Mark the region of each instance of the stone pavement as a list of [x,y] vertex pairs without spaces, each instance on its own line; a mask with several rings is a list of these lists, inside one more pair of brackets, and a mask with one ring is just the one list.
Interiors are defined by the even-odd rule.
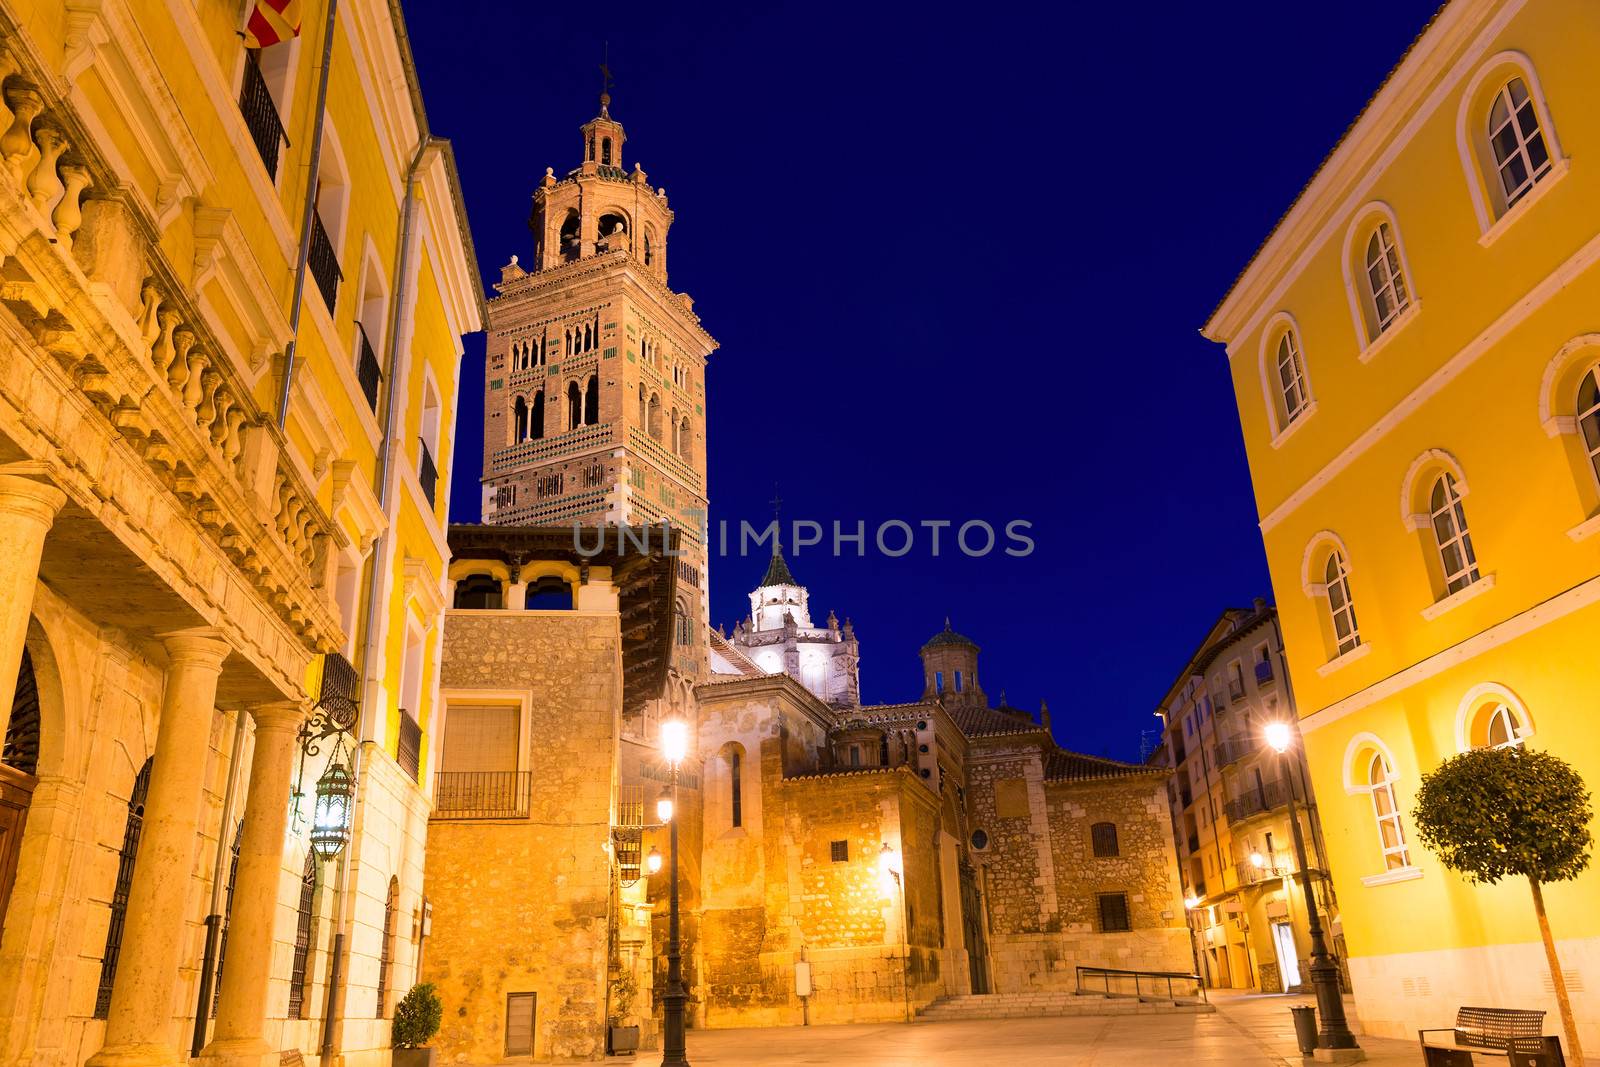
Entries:
[[[822,1064],[867,1067],[991,1067],[996,1064],[1036,1067],[1211,1067],[1303,1067],[1294,1040],[1288,1008],[1311,999],[1292,995],[1244,995],[1225,992],[1212,998],[1219,1011],[1210,1014],[1126,1015],[1091,1017],[1014,1018],[1003,1020],[869,1024],[792,1028],[692,1031],[688,1035],[689,1060],[697,1067],[795,1067]],[[1370,1063],[1384,1067],[1419,1067],[1422,1061],[1415,1043],[1362,1038]],[[659,1062],[659,1052],[641,1052],[634,1062],[642,1066]]]

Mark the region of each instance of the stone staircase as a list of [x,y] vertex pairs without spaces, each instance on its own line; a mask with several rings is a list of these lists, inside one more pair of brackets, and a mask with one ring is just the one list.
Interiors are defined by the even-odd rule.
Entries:
[[1215,1010],[1211,1005],[1192,998],[1136,997],[1110,997],[1099,994],[1041,992],[951,996],[934,1001],[917,1012],[918,1021],[939,1021],[1064,1016],[1102,1016],[1106,1015],[1208,1013]]

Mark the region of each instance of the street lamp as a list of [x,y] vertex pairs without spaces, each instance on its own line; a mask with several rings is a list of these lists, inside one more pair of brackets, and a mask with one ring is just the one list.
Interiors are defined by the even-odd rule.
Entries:
[[341,852],[350,840],[352,808],[356,782],[343,760],[343,734],[338,737],[323,774],[316,783],[315,791],[316,797],[310,838],[312,848],[321,860],[331,860]]
[[1263,731],[1266,742],[1279,756],[1279,772],[1288,782],[1288,816],[1305,900],[1311,949],[1310,974],[1321,1017],[1318,1047],[1328,1049],[1360,1049],[1359,1045],[1346,1020],[1340,987],[1338,966],[1327,949],[1313,891],[1303,836],[1296,809],[1294,779],[1284,766],[1284,757],[1293,742],[1293,731],[1288,722],[1267,723]]
[[658,849],[654,846],[652,846],[646,858],[646,869],[650,875],[655,875],[659,873],[662,867],[662,857]]
[[[679,767],[688,752],[688,726],[679,719],[662,723],[660,739],[662,753],[671,770],[670,790],[664,792],[657,802],[657,812],[662,822],[669,824],[670,883],[670,900],[668,950],[668,975],[664,1002],[663,1067],[689,1067],[686,1055],[684,1009],[687,997],[681,975],[678,863],[678,824],[676,820]],[[652,862],[658,870],[660,861],[652,848]]]

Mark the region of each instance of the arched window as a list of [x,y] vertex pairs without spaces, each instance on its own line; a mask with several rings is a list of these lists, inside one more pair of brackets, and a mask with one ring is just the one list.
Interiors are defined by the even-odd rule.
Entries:
[[567,391],[568,421],[568,429],[578,428],[583,422],[583,405],[582,392],[577,382],[573,381],[569,383]]
[[1364,256],[1367,290],[1372,302],[1375,316],[1374,337],[1388,328],[1409,304],[1409,296],[1392,230],[1387,221],[1381,221],[1370,234]]
[[1551,161],[1532,99],[1522,78],[1514,76],[1500,88],[1489,111],[1487,127],[1489,139],[1507,208],[1512,206],[1551,170]]
[[610,137],[606,137],[601,139],[601,165],[610,165],[612,160],[612,143]]
[[1600,485],[1600,366],[1590,369],[1584,376],[1579,387],[1576,406],[1578,427],[1591,472]]
[[680,645],[693,645],[693,630],[689,614],[684,603],[680,600],[676,605],[674,611],[674,626],[676,642]]
[[1508,689],[1496,683],[1484,683],[1473,688],[1463,698],[1457,716],[1456,738],[1458,749],[1520,747],[1533,733],[1533,723],[1521,701]]
[[585,388],[583,421],[585,425],[596,425],[599,421],[599,390],[598,379],[596,375],[592,375],[588,378]]
[[1098,858],[1116,857],[1120,855],[1117,831],[1115,824],[1111,822],[1100,822],[1091,825],[1091,835],[1093,855]]
[[126,918],[129,893],[134,872],[153,760],[147,757],[137,775],[129,799],[122,846],[120,851],[116,878],[110,902],[110,914],[93,1017],[99,1019],[107,1019]]
[[577,210],[570,210],[562,224],[559,235],[561,259],[569,262],[577,260],[581,254],[580,218]]
[[730,771],[731,826],[736,827],[742,827],[742,805],[741,754],[738,748],[733,748],[729,757]]
[[678,414],[676,408],[672,408],[668,418],[671,436],[671,449],[674,454],[681,454],[680,436]]
[[691,426],[687,413],[681,417],[678,433],[678,445],[677,454],[687,461],[691,455]]
[[1486,746],[1496,748],[1521,746],[1522,741],[1519,735],[1519,725],[1510,707],[1503,703],[1497,703],[1489,711],[1486,724]]
[[545,420],[545,391],[541,388],[535,393],[533,402],[529,410],[526,438],[531,439],[540,439],[544,436]]
[[1335,549],[1329,555],[1324,571],[1324,579],[1329,613],[1336,647],[1335,656],[1351,652],[1361,644],[1361,640],[1350,591],[1348,568],[1341,552]]
[[644,232],[643,237],[643,261],[646,266],[651,266],[653,263],[653,234],[651,230],[647,228]]
[[663,430],[661,423],[662,417],[660,395],[652,393],[649,400],[647,422],[649,436],[658,442],[662,440]]
[[1287,427],[1306,410],[1309,400],[1304,365],[1295,333],[1291,328],[1283,332],[1278,344],[1276,354],[1276,365],[1282,427]]
[[[0,762],[27,775],[37,775],[41,729],[41,719],[37,681],[30,653],[24,648],[19,667],[11,712],[7,725]],[[0,918],[4,917],[5,887],[0,884]]]
[[502,591],[500,581],[488,574],[471,574],[456,582],[453,606],[458,609],[500,609],[502,605]]
[[520,443],[528,438],[528,406],[523,396],[518,396],[514,402],[513,411],[513,443]]
[[571,610],[573,606],[571,587],[568,582],[556,575],[546,575],[529,584],[526,591],[525,608],[529,610]]
[[391,985],[394,950],[395,922],[398,905],[399,889],[397,877],[391,877],[385,907],[376,994],[376,1018],[387,1018],[389,1014],[388,993]]
[[288,1018],[305,1019],[308,987],[309,958],[316,938],[314,908],[318,879],[316,850],[308,849],[302,877],[289,988]]
[[1442,566],[1446,593],[1451,594],[1461,591],[1480,578],[1477,562],[1460,495],[1454,477],[1445,472],[1435,481],[1430,497],[1430,519]]
[[1397,777],[1393,768],[1381,752],[1371,752],[1366,769],[1367,782],[1386,870],[1391,870],[1410,866],[1409,851],[1405,838],[1404,828],[1393,784]]
[[647,389],[645,384],[641,382],[639,388],[639,413],[638,420],[641,428],[647,427]]

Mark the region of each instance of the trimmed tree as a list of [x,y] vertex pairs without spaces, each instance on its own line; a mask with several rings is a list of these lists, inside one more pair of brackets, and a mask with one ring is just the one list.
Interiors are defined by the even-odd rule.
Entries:
[[439,1030],[442,1022],[442,1005],[436,994],[434,984],[425,982],[413,986],[395,1007],[391,1033],[393,1046],[400,1048],[418,1048],[426,1045]]
[[1569,1063],[1582,1067],[1583,1058],[1575,1021],[1543,900],[1542,883],[1575,879],[1588,865],[1592,843],[1590,794],[1579,774],[1558,756],[1521,747],[1477,748],[1447,759],[1432,774],[1424,774],[1412,815],[1422,843],[1439,857],[1440,863],[1474,883],[1493,884],[1510,875],[1528,878],[1534,907],[1569,1051]]

